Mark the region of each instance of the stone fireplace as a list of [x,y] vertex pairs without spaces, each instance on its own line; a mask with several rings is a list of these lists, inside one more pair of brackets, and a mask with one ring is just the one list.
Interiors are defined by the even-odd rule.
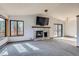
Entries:
[[33,32],[34,36],[33,39],[36,40],[45,40],[50,39],[50,27],[40,26],[33,26],[32,29],[33,27]]

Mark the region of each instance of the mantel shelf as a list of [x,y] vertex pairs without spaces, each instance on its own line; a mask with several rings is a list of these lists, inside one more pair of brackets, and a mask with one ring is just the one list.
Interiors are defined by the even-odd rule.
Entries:
[[43,26],[32,26],[32,28],[49,28],[51,27]]

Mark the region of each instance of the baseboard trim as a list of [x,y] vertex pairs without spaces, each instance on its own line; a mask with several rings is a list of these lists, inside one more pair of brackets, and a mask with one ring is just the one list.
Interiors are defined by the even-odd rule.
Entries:
[[17,43],[24,42],[33,41],[35,40],[24,40],[20,41],[16,41],[8,42],[9,43]]
[[77,37],[74,36],[64,36],[64,37],[75,38]]
[[53,37],[50,37],[50,39],[53,39]]
[[75,46],[78,48],[79,48],[79,46]]

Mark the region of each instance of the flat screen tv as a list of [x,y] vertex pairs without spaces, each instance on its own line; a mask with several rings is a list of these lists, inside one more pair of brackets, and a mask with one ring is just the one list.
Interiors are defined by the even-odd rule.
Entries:
[[45,17],[41,17],[37,16],[36,21],[36,25],[42,25],[40,26],[48,25],[49,21],[49,18]]

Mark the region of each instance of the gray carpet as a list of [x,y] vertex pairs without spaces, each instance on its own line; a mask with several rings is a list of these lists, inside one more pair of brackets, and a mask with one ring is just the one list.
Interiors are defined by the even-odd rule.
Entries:
[[69,41],[68,44],[66,41],[66,43],[61,40],[45,40],[43,41],[31,41],[23,42],[15,43],[11,43],[6,46],[1,50],[3,51],[0,51],[0,55],[3,56],[1,55],[6,56],[79,56],[79,48],[76,47],[70,44],[69,45]]

